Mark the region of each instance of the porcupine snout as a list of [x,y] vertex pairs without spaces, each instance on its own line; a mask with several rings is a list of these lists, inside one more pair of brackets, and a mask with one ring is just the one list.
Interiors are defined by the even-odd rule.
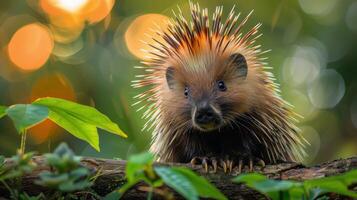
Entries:
[[207,101],[206,100],[202,100],[197,103],[196,104],[193,115],[192,114],[192,119],[194,126],[202,131],[210,131],[216,129],[220,126],[221,126],[222,120],[221,114],[220,114],[218,110]]

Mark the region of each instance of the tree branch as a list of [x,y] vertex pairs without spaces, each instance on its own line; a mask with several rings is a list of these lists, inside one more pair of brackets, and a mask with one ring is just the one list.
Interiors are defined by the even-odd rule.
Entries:
[[[306,167],[300,164],[294,163],[286,163],[274,165],[268,165],[261,171],[259,167],[255,167],[255,171],[262,173],[271,178],[277,179],[304,180],[318,178],[340,174],[357,168],[357,156],[349,158],[336,160],[311,167]],[[121,161],[105,159],[89,158],[83,158],[81,162],[82,165],[92,170],[99,175],[96,179],[93,188],[99,195],[104,195],[116,189],[125,183],[125,161]],[[243,185],[235,184],[231,182],[234,173],[230,175],[219,172],[215,174],[211,173],[205,173],[201,166],[193,167],[188,164],[166,163],[157,163],[154,165],[178,166],[182,166],[190,168],[196,172],[209,180],[230,199],[252,199],[264,198],[264,196],[253,190]],[[41,192],[48,193],[48,189],[35,184],[34,182],[38,177],[39,173],[46,170],[50,170],[48,166],[46,166],[43,156],[37,156],[32,159],[37,165],[36,169],[31,173],[26,175],[22,178],[22,187],[28,194],[35,195]],[[137,186],[125,195],[125,199],[146,199],[147,193],[141,190],[139,186]],[[6,194],[7,192],[6,188],[0,183],[0,194]],[[6,165],[10,166],[11,162],[7,162]]]

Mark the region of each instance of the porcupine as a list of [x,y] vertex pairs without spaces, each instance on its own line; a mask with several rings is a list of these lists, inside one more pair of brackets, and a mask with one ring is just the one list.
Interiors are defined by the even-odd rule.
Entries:
[[263,166],[281,161],[299,161],[303,158],[305,141],[294,124],[298,115],[292,111],[291,105],[282,99],[279,92],[279,85],[274,82],[274,77],[262,56],[266,51],[261,51],[261,46],[254,44],[257,38],[262,36],[257,34],[261,24],[257,24],[245,33],[242,31],[252,11],[238,23],[240,14],[236,15],[233,7],[226,20],[222,21],[223,6],[218,6],[213,14],[211,26],[207,8],[201,10],[198,4],[190,3],[191,22],[185,19],[180,9],[178,15],[169,20],[168,28],[164,30],[157,30],[156,33],[162,40],[153,39],[154,43],[150,45],[153,50],[148,51],[149,57],[141,63],[147,66],[137,67],[145,70],[145,74],[136,76],[140,79],[134,81],[133,86],[137,88],[149,86],[148,89],[136,97],[146,110],[143,116],[147,120],[144,129],[154,128],[152,144],[150,150],[157,156],[159,161],[172,162],[190,162],[194,164],[202,164],[207,172],[210,166],[216,172],[218,167],[223,168],[225,172],[237,167],[239,172],[247,165],[251,171],[254,165],[259,164]]

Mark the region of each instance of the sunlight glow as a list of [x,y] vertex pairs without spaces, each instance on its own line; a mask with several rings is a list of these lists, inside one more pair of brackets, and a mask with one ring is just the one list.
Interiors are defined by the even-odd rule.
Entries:
[[88,0],[54,0],[56,1],[52,3],[58,7],[70,12],[76,12],[81,9],[81,8],[87,4]]

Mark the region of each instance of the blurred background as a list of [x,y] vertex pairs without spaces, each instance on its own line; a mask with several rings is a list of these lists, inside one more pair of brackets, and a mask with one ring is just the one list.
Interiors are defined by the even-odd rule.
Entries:
[[[189,5],[187,0],[63,0],[14,0],[0,2],[0,105],[9,105],[19,103],[29,103],[37,98],[46,96],[59,97],[95,107],[116,122],[130,136],[127,140],[100,130],[101,152],[97,152],[85,143],[75,138],[48,120],[29,130],[27,151],[34,150],[42,153],[50,151],[61,141],[66,141],[79,155],[109,158],[126,158],[132,154],[147,150],[149,146],[151,133],[146,131],[141,131],[144,121],[140,118],[141,112],[136,112],[132,99],[138,92],[130,86],[135,74],[141,73],[132,66],[140,65],[140,61],[146,54],[140,48],[148,48],[140,41],[151,41],[149,36],[157,26],[165,29],[167,18],[173,16],[172,10],[177,11],[177,5],[187,14]],[[216,6],[223,5],[225,17],[234,4],[243,16],[255,9],[245,30],[259,22],[264,23],[260,31],[264,34],[259,40],[265,50],[272,49],[267,55],[278,81],[281,85],[282,97],[295,106],[295,111],[304,117],[298,125],[301,129],[303,134],[312,145],[307,148],[308,156],[304,162],[311,164],[357,154],[357,49],[357,8],[357,1],[349,0],[293,0],[250,1],[236,0],[193,0],[200,3],[201,7],[207,7],[211,15]],[[20,138],[9,118],[1,118],[0,123],[0,154],[8,156],[14,154],[20,143]]]

